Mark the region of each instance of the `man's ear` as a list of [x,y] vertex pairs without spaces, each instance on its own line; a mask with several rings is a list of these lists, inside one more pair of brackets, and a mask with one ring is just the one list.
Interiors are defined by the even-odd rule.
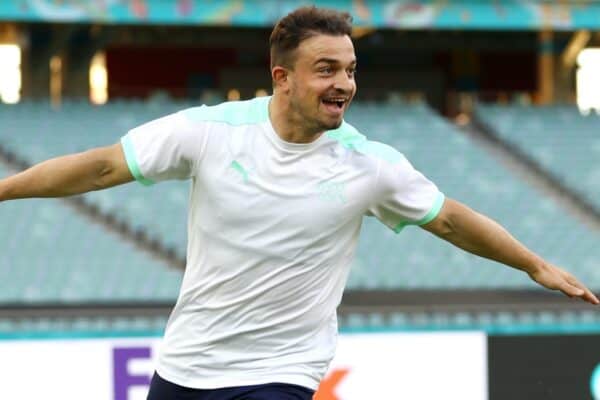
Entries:
[[283,91],[287,91],[289,87],[289,71],[285,68],[276,64],[271,70],[272,79],[274,83],[275,87],[282,89]]

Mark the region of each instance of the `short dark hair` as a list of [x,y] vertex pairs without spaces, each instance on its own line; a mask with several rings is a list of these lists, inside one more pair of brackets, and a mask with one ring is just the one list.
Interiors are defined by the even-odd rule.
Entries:
[[319,34],[325,34],[339,36],[347,35],[350,36],[352,31],[352,18],[349,13],[325,8],[318,8],[314,6],[305,6],[297,9],[285,16],[277,23],[272,32],[269,41],[270,47],[271,69],[276,65],[281,65],[287,68],[292,68],[295,61],[294,53],[302,41]]

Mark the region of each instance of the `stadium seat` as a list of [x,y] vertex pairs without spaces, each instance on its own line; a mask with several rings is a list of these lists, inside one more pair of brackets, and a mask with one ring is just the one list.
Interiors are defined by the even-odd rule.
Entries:
[[[369,137],[392,145],[404,154],[417,168],[434,181],[447,196],[454,198],[497,220],[525,244],[550,261],[567,268],[592,287],[600,287],[600,273],[595,265],[600,253],[597,245],[600,235],[572,216],[557,203],[510,171],[500,162],[423,104],[375,107],[358,103],[351,106],[347,120]],[[461,251],[418,228],[407,227],[398,236],[371,218],[367,218],[363,226],[356,265],[349,277],[349,287],[356,288],[416,289],[503,288],[537,288],[535,284],[523,273]],[[588,145],[594,142],[589,138]]]
[[455,330],[472,331],[483,331],[489,334],[512,334],[573,333],[596,332],[600,329],[600,315],[592,310],[574,311],[570,310],[560,311],[516,311],[500,310],[495,312],[487,311],[446,313],[434,311],[430,312],[410,313],[395,312],[385,317],[379,313],[363,314],[350,314],[341,318],[339,323],[341,332],[351,333],[396,331],[401,332],[428,331],[451,331]]
[[[339,317],[340,332],[345,333],[405,332],[434,331],[481,331],[491,334],[549,334],[596,333],[600,328],[600,315],[593,310],[537,311],[500,310],[470,312],[464,311],[449,313],[432,311],[412,313],[396,312],[386,315],[376,312],[366,313],[353,313]],[[75,337],[80,336],[84,337],[126,335],[162,336],[167,322],[167,316],[146,316],[92,317],[82,317],[0,318],[0,339],[21,338]]]
[[[31,164],[64,154],[84,151],[91,148],[115,143],[130,129],[143,123],[190,106],[184,103],[147,102],[126,100],[118,100],[103,107],[93,107],[82,101],[67,100],[59,110],[53,110],[48,103],[37,101],[26,101],[14,107],[4,105],[0,107],[0,119],[7,122],[0,131],[0,144],[6,149]],[[172,181],[161,184],[160,188],[131,184],[114,188],[107,192],[92,192],[85,195],[85,199],[97,205],[102,212],[112,214],[120,220],[128,223],[133,229],[145,231],[150,238],[158,240],[168,247],[174,248],[181,258],[185,257],[187,231],[186,218],[186,209],[189,186],[187,182]]]
[[[592,287],[600,287],[600,271],[595,266],[600,250],[597,246],[599,235],[570,215],[556,203],[511,172],[501,163],[424,104],[363,103],[357,102],[350,107],[347,120],[370,138],[390,144],[406,155],[411,162],[434,181],[447,196],[458,199],[499,221],[528,246],[550,261],[566,267]],[[479,288],[537,288],[523,273],[465,253],[417,228],[408,227],[398,236],[372,218],[365,218],[356,261],[349,278],[348,287],[352,289]],[[54,156],[116,142],[128,130],[144,122],[189,106],[185,103],[128,101],[120,100],[101,107],[93,107],[78,101],[66,102],[58,112],[42,102],[28,101],[15,106],[0,106],[0,118],[8,123],[0,133],[0,144],[32,163]],[[180,257],[185,255],[188,182],[173,181],[161,183],[150,188],[132,184],[84,195],[86,199],[136,229],[145,231],[150,237],[176,249]],[[531,126],[543,126],[540,118],[530,121]],[[551,150],[540,148],[539,152],[553,158]],[[589,147],[595,148],[590,138]]]
[[73,318],[53,317],[27,318],[6,318],[0,319],[0,339],[13,338],[47,338],[53,336],[57,338],[75,337],[79,334],[87,335],[119,335],[123,334],[130,335],[136,334],[143,335],[159,336],[163,333],[167,320],[167,316],[147,317],[136,316],[134,317],[77,317]]
[[593,114],[582,116],[574,105],[565,105],[545,106],[541,107],[512,105],[488,105],[480,104],[478,108],[478,117],[493,129],[494,133],[526,154],[566,186],[577,193],[586,201],[600,211],[600,165],[598,161],[600,157],[600,116]]
[[[107,231],[96,222],[79,215],[59,200],[47,199],[33,199],[3,202],[0,207],[0,276],[1,287],[0,294],[0,303],[66,303],[144,301],[174,301],[177,296],[181,279],[181,271],[174,270],[111,232]],[[0,178],[7,176],[10,172],[0,165]]]

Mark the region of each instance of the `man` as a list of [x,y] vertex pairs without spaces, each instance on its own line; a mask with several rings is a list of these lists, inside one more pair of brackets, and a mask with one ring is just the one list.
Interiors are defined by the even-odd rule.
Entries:
[[342,119],[356,91],[355,77],[356,61],[351,35],[351,18],[345,13],[308,7],[296,10],[278,22],[270,37],[274,96],[184,110],[133,129],[116,145],[50,160],[0,182],[0,200],[34,197],[57,197],[97,190],[136,180],[146,184],[167,179],[193,179],[188,228],[189,241],[187,263],[179,298],[166,327],[164,342],[148,399],[261,399],[310,399],[334,354],[337,331],[336,308],[339,303],[357,241],[363,215],[374,216],[396,231],[409,224],[417,225],[469,252],[521,269],[541,285],[598,305],[598,299],[570,274],[535,255],[494,222],[444,195],[392,147],[369,141]]

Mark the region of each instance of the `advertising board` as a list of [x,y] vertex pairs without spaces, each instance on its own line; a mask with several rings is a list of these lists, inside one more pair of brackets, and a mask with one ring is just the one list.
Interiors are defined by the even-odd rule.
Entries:
[[[464,400],[487,400],[486,334],[477,332],[460,333],[380,333],[344,334],[339,337],[337,354],[314,400],[363,400],[368,398],[389,399],[419,398],[424,399],[457,398]],[[0,340],[0,376],[4,379],[0,388],[0,399],[16,398],[28,399],[45,398],[59,398],[63,400],[140,400],[145,399],[160,346],[160,338],[147,337],[143,338],[120,338],[49,340]]]

